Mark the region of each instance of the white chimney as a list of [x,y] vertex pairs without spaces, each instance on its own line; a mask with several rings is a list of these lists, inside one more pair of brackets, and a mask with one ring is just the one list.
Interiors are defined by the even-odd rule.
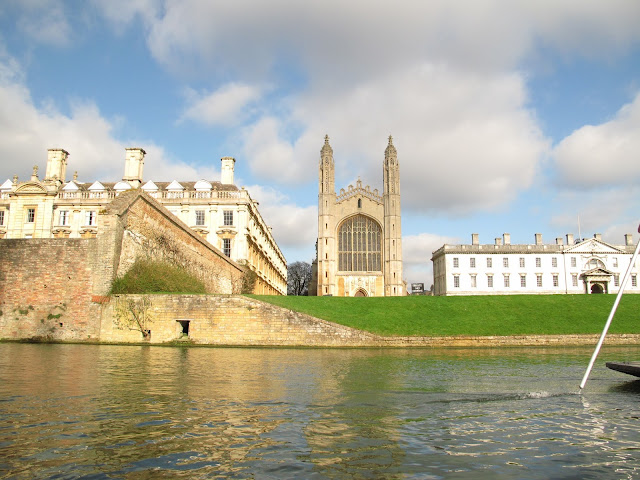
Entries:
[[234,185],[234,169],[235,159],[232,157],[222,157],[221,160],[222,163],[221,168],[221,183],[225,184]]
[[504,245],[509,245],[511,244],[510,235],[509,233],[504,233],[503,235]]
[[538,233],[536,233],[535,236],[535,245],[541,245],[543,244],[542,239],[542,234]]
[[567,234],[566,235],[567,245],[573,245],[574,243],[574,235],[570,233],[569,233]]
[[626,246],[630,246],[633,245],[632,236],[632,234],[625,234],[624,236],[625,240],[625,244]]
[[47,164],[45,176],[45,181],[59,181],[60,183],[64,183],[66,174],[67,160],[69,153],[63,149],[49,149],[48,152]]
[[123,181],[127,181],[133,188],[138,188],[142,183],[143,175],[144,157],[146,153],[144,149],[135,147],[137,148],[126,148],[125,167],[124,175],[122,179]]

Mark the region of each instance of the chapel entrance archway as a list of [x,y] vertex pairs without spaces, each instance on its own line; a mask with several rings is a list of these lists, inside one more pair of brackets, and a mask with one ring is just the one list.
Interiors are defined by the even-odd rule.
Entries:
[[594,283],[591,287],[591,294],[602,294],[604,293],[604,289],[602,285],[598,283]]
[[367,297],[369,296],[365,290],[361,288],[355,292],[354,297]]

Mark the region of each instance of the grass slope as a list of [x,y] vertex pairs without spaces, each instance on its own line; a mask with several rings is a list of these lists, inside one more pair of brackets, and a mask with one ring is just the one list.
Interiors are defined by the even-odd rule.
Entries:
[[[257,299],[333,322],[378,334],[390,336],[516,335],[529,334],[588,334],[601,333],[615,299],[615,295],[511,295],[507,296],[481,296],[435,297],[427,296],[362,298],[332,297],[255,296]],[[640,295],[625,295],[621,300],[609,332],[614,333],[640,333]]]
[[137,260],[131,268],[123,277],[114,279],[110,294],[134,294],[157,293],[180,293],[184,294],[207,293],[204,284],[184,268],[165,262]]

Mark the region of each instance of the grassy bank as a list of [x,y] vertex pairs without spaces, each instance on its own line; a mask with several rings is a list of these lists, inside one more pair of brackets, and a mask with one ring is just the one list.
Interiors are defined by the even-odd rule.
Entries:
[[[430,297],[426,296],[379,298],[301,297],[254,296],[257,299],[333,322],[383,335],[409,336],[504,335],[548,334],[552,335],[601,333],[615,299],[615,295],[514,295],[502,296]],[[622,299],[610,329],[610,333],[640,333],[640,295],[625,295]]]

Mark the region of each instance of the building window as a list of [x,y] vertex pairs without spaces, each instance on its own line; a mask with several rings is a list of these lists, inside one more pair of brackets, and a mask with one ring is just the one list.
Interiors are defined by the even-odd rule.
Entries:
[[473,257],[471,257],[470,260],[470,268],[475,268],[476,266],[475,258]]
[[360,209],[362,208],[362,200],[360,199],[358,199],[357,205],[359,210]]
[[4,225],[5,216],[5,212],[4,210],[0,210],[0,225]]
[[459,275],[454,275],[453,279],[454,287],[455,288],[459,288],[460,286],[460,282]]
[[96,212],[94,211],[89,211],[85,212],[85,225],[90,226],[95,226],[96,224]]
[[572,267],[574,268],[577,267],[577,262],[576,257],[571,257],[571,262],[570,260],[571,266]]
[[542,287],[542,274],[537,274],[536,277],[537,287]]
[[223,244],[223,253],[228,257],[232,256],[231,255],[231,239],[224,239],[222,240]]
[[541,258],[536,256],[535,261],[536,268],[540,268],[541,266]]
[[28,208],[27,213],[27,223],[34,223],[35,221],[35,208]]
[[458,268],[459,266],[459,259],[458,257],[454,257],[453,260],[453,266],[454,268]]
[[619,274],[614,274],[614,286],[619,287]]
[[59,210],[59,225],[62,226],[66,226],[68,225],[69,215],[69,211],[65,210],[61,210],[60,212]]
[[493,275],[487,275],[487,284],[488,288],[493,288]]
[[632,273],[631,278],[632,287],[637,287],[637,275]]
[[585,269],[589,270],[590,269],[600,268],[601,269],[605,269],[605,267],[604,263],[600,260],[596,258],[591,258],[585,265]]
[[552,267],[557,268],[558,264],[557,259],[557,257],[552,257]]
[[554,274],[552,278],[553,278],[553,285],[554,287],[558,287],[559,285],[559,276],[556,274]]
[[195,213],[195,222],[196,226],[204,226],[205,224],[205,211],[203,210],[196,210]]
[[224,225],[227,226],[232,226],[233,224],[233,211],[228,210],[224,210],[226,211],[223,211],[223,215]]
[[492,259],[491,257],[487,257],[486,261],[487,265],[487,268],[492,268]]
[[510,275],[508,274],[504,274],[504,286],[505,288],[509,288],[510,286]]
[[503,260],[503,266],[504,268],[508,268],[509,266],[509,261],[508,257],[504,257]]
[[524,257],[520,257],[519,262],[520,268],[524,268],[525,266],[525,259]]
[[613,267],[618,267],[618,259],[617,257],[613,257],[612,262],[613,260]]
[[578,285],[578,275],[576,274],[572,274],[572,285],[573,287],[577,287]]
[[381,251],[382,233],[380,225],[374,220],[363,215],[357,215],[346,220],[340,227],[338,233],[338,255],[339,265],[338,267],[340,271],[374,271],[378,272],[382,270],[382,255]]
[[475,275],[470,275],[470,283],[472,288],[476,288],[477,286],[477,276]]
[[520,283],[521,287],[525,288],[526,286],[526,274],[520,274]]

